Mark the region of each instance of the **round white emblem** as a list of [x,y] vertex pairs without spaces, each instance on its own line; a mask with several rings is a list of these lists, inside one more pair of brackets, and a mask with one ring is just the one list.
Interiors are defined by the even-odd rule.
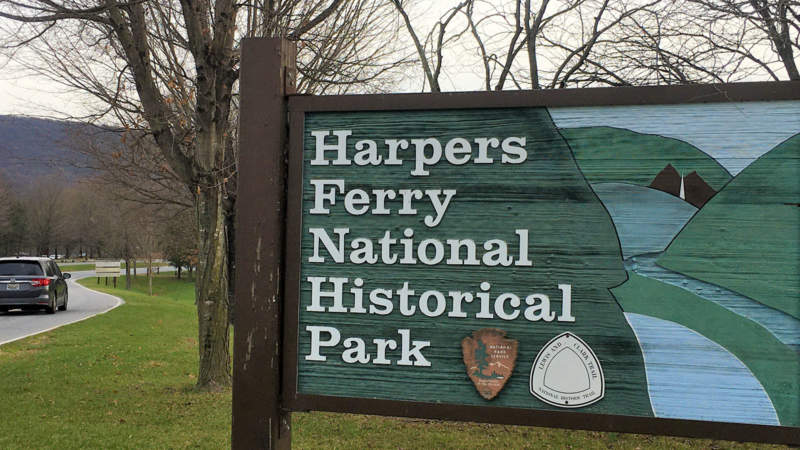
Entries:
[[534,396],[551,405],[567,408],[576,408],[586,406],[602,399],[604,395],[604,379],[601,366],[595,354],[585,342],[575,335],[567,332],[557,336],[550,341],[541,349],[532,366],[530,378],[530,391]]

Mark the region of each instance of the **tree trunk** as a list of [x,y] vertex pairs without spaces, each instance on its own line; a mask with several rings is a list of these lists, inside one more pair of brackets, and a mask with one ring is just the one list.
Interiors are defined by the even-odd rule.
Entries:
[[800,73],[794,59],[793,51],[791,42],[782,43],[782,48],[777,49],[786,70],[790,80],[800,80]]
[[147,266],[148,288],[148,292],[149,296],[153,296],[153,279],[154,275],[152,262],[153,260],[152,256],[152,252],[148,252],[147,261]]
[[209,187],[198,191],[195,197],[199,228],[198,239],[198,246],[200,250],[196,286],[196,298],[199,328],[199,352],[200,360],[197,387],[205,389],[231,385],[231,373],[229,347],[228,296],[229,282],[227,258],[227,240],[225,224],[226,215],[222,183],[207,183]]
[[126,258],[125,260],[126,266],[126,285],[125,289],[130,291],[131,285],[131,262],[130,258]]

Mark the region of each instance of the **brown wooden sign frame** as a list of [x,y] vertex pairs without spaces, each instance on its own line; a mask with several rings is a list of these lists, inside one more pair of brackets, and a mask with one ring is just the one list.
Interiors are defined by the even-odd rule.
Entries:
[[779,82],[702,85],[460,93],[320,96],[291,95],[294,48],[279,39],[247,39],[243,44],[241,141],[236,243],[237,260],[233,424],[233,443],[236,448],[289,446],[290,442],[290,411],[314,410],[594,430],[628,432],[800,445],[800,428],[789,427],[523,409],[298,394],[297,390],[300,251],[302,208],[303,129],[305,113],[335,111],[381,111],[548,106],[596,106],[760,101],[765,100],[800,100],[800,82]]

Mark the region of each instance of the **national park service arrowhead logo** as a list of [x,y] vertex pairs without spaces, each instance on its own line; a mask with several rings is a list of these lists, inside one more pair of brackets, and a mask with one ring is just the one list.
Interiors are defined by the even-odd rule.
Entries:
[[530,381],[530,390],[532,394],[546,403],[563,408],[577,408],[589,405],[602,399],[604,395],[604,378],[601,366],[595,354],[585,342],[575,335],[570,333],[564,333],[555,337],[542,348],[534,362],[531,372]]
[[463,358],[469,378],[471,379],[480,395],[487,400],[494,399],[503,388],[513,372],[518,352],[518,341],[505,338],[506,332],[502,330],[493,328],[485,328],[474,332],[461,341]]

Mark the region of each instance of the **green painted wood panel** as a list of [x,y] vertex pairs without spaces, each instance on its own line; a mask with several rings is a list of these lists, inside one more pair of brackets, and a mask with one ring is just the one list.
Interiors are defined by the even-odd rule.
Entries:
[[719,192],[697,215],[675,239],[658,263],[666,267],[731,289],[800,320],[800,207],[800,133],[777,146],[747,167]]
[[[620,308],[609,289],[627,281],[618,240],[611,219],[579,169],[569,147],[544,108],[354,113],[307,113],[304,132],[303,203],[297,392],[307,394],[543,409],[556,409],[533,396],[528,389],[532,363],[546,342],[564,332],[574,333],[588,344],[600,360],[606,381],[605,398],[579,410],[583,412],[652,416],[641,350]],[[363,278],[366,306],[368,292],[376,288],[397,290],[407,281],[417,296],[425,290],[479,292],[481,282],[489,282],[492,301],[501,293],[513,293],[522,298],[535,293],[548,295],[557,314],[561,309],[561,293],[557,284],[571,284],[574,322],[485,319],[475,318],[480,308],[478,300],[464,306],[468,318],[399,314],[396,295],[392,314],[382,315],[307,311],[311,301],[311,285],[307,277],[345,277],[344,306],[351,306],[354,300],[349,291],[355,278]],[[347,247],[356,236],[377,241],[387,231],[399,239],[406,228],[413,229],[416,243],[426,239],[472,239],[478,244],[491,239],[507,240],[512,256],[516,257],[517,229],[529,230],[531,267],[504,267],[402,264],[334,264],[325,250],[326,263],[310,263],[314,241],[309,228],[323,228],[334,238],[333,229],[349,227]],[[410,176],[414,151],[400,151],[402,166],[312,166],[316,141],[311,132],[321,130],[352,130],[346,152],[351,159],[356,152],[355,143],[363,139],[375,140],[382,155],[386,157],[385,139],[436,138],[444,145],[451,139],[526,137],[527,158],[520,164],[500,164],[500,149],[489,152],[495,163],[454,165],[443,161],[431,167],[429,176]],[[328,214],[309,214],[315,203],[311,180],[342,179],[348,189],[453,189],[457,191],[440,225],[430,228],[422,220],[434,211],[428,202],[414,202],[418,215],[399,215],[400,200],[386,202],[392,214],[352,216],[345,211],[341,193]],[[410,329],[411,339],[431,341],[422,353],[432,365],[428,367],[344,363],[341,356],[343,345],[321,349],[327,361],[308,361],[311,336],[306,326],[334,326],[344,338],[359,337],[367,341],[367,349],[374,358],[373,338],[401,340],[397,329]],[[519,340],[519,353],[513,375],[498,396],[488,401],[479,396],[462,363],[461,340],[479,329],[492,327],[506,331],[508,338]],[[395,362],[400,356],[399,349],[386,355]]]

